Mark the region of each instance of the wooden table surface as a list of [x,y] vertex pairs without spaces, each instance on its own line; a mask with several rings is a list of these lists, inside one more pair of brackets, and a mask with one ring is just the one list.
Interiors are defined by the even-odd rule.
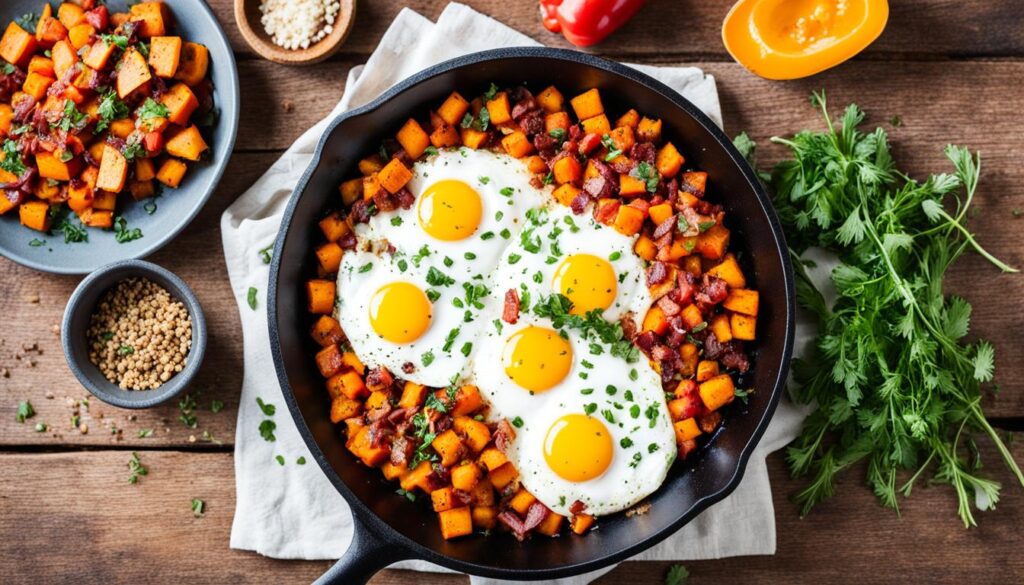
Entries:
[[[227,548],[234,503],[232,447],[242,370],[242,344],[235,300],[226,275],[218,225],[221,213],[304,130],[327,113],[341,94],[349,68],[365,61],[402,5],[436,18],[445,1],[360,1],[355,29],[340,54],[323,64],[296,69],[256,59],[235,28],[231,0],[209,0],[236,50],[242,89],[242,115],[236,149],[219,189],[188,229],[151,259],[180,275],[193,287],[206,311],[210,336],[208,355],[192,391],[198,402],[196,429],[181,424],[176,404],[135,413],[92,402],[78,409],[88,432],[71,429],[72,405],[86,396],[65,365],[56,331],[65,302],[80,278],[43,274],[0,259],[0,297],[4,306],[0,342],[0,416],[0,562],[8,583],[186,582],[193,583],[308,582],[328,566],[327,562],[278,561]],[[885,125],[894,139],[896,158],[916,174],[947,169],[941,150],[951,140],[982,152],[984,169],[973,226],[988,249],[1011,264],[1024,266],[1019,208],[1024,208],[1024,120],[1019,90],[1024,74],[1024,33],[1017,1],[903,0],[893,4],[886,33],[858,58],[821,75],[795,82],[769,82],[749,74],[727,56],[718,35],[729,2],[653,0],[631,23],[596,50],[602,55],[629,62],[700,66],[717,79],[728,134],[746,130],[756,140],[821,124],[806,100],[811,90],[825,88],[835,109],[854,99],[869,112],[869,122]],[[997,511],[979,514],[980,528],[965,531],[956,516],[955,499],[948,487],[921,489],[902,505],[901,516],[880,508],[857,472],[839,482],[838,496],[801,520],[789,498],[802,484],[789,479],[781,455],[769,458],[778,528],[777,555],[686,563],[694,583],[812,583],[829,582],[885,583],[920,579],[936,583],[1024,583],[1024,564],[1018,531],[1024,523],[1024,492],[1001,466],[992,448],[984,445],[988,471],[1007,487]],[[1012,434],[1024,430],[1024,344],[1019,342],[1024,277],[1002,275],[976,257],[967,257],[953,270],[948,288],[974,302],[973,334],[995,341],[1000,392],[984,399],[992,423]],[[566,44],[540,27],[535,0],[474,0],[467,3],[551,46]],[[600,583],[660,583],[670,563],[625,563]],[[465,583],[467,578],[386,571],[372,581],[377,585],[413,582],[423,585]],[[135,450],[150,472],[138,485],[127,485],[127,463]],[[28,398],[38,413],[27,425],[14,422],[17,404]],[[189,508],[192,497],[206,501],[206,516],[196,519]],[[225,402],[222,412],[209,411],[213,400]],[[771,160],[782,152],[765,147],[763,156]],[[37,421],[50,425],[48,432],[34,432]]]

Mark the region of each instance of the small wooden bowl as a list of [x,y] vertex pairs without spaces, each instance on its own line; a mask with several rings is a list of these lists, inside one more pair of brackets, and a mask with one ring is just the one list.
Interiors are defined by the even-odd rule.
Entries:
[[266,32],[261,22],[260,0],[234,0],[234,13],[238,28],[247,42],[255,52],[264,58],[276,63],[300,65],[317,63],[333,55],[340,47],[352,28],[356,12],[356,0],[340,0],[340,9],[334,22],[332,32],[319,41],[305,49],[286,49],[277,45]]

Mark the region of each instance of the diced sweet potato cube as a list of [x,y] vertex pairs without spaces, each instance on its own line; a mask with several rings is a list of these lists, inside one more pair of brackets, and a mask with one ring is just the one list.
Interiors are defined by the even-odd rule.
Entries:
[[358,415],[362,412],[362,405],[359,401],[351,399],[344,395],[340,395],[333,398],[331,403],[330,418],[333,423],[338,423],[345,419]]
[[74,182],[68,185],[68,206],[76,213],[80,212],[93,206],[94,194],[94,189],[84,182]]
[[452,147],[459,145],[461,140],[460,135],[455,126],[447,123],[438,115],[432,114],[432,118],[436,118],[436,122],[433,126],[433,130],[430,135],[430,142],[435,148]]
[[343,362],[350,368],[357,372],[361,375],[365,375],[365,366],[354,352],[348,351],[343,354]]
[[111,191],[97,190],[94,193],[93,205],[92,206],[94,210],[109,211],[116,210],[117,193]]
[[461,501],[457,500],[453,487],[447,486],[431,492],[431,499],[434,512],[443,512],[461,505]]
[[608,133],[611,140],[614,145],[615,149],[624,152],[628,152],[635,143],[635,138],[633,129],[627,126],[621,126],[610,130]]
[[361,197],[363,192],[363,180],[361,177],[342,182],[339,188],[343,204],[347,207],[352,205],[355,201]]
[[603,114],[604,110],[599,91],[595,88],[593,88],[571,99],[571,104],[575,112],[578,119],[582,120]]
[[680,443],[694,439],[700,435],[701,431],[693,417],[675,422],[673,425],[677,442]]
[[168,154],[177,157],[193,161],[198,161],[203,153],[209,148],[197,127],[192,125],[173,134],[168,138],[165,145],[165,149]]
[[13,20],[7,27],[4,34],[0,39],[0,58],[10,63],[23,67],[27,65],[36,49],[37,45],[37,41],[33,35],[26,31]]
[[574,183],[580,180],[582,175],[582,167],[579,162],[575,157],[570,155],[559,159],[555,162],[552,170],[555,182],[560,185],[568,183]]
[[719,259],[724,257],[728,244],[730,236],[730,230],[719,224],[715,224],[697,237],[695,249],[701,256],[711,259]]
[[51,78],[55,78],[55,74],[52,59],[46,57],[41,55],[34,55],[30,60],[28,67],[28,73],[37,73]]
[[570,206],[572,202],[579,194],[582,190],[569,183],[566,183],[555,189],[552,195],[559,203],[565,206]]
[[664,312],[660,307],[655,305],[649,309],[644,318],[642,325],[642,332],[651,331],[658,335],[663,335],[667,330],[669,324],[666,316]]
[[416,408],[422,405],[426,397],[427,389],[425,386],[411,381],[406,381],[398,405],[399,408]]
[[412,178],[412,172],[397,158],[393,158],[389,163],[382,168],[378,175],[381,186],[390,193],[395,193],[402,189]]
[[497,522],[497,508],[493,506],[472,506],[472,523],[476,527],[485,530],[489,530],[495,527]]
[[170,188],[178,188],[185,175],[187,170],[187,166],[183,161],[169,157],[160,167],[156,175],[156,179],[161,183]]
[[209,51],[205,46],[200,44],[186,41],[183,45],[177,71],[173,77],[191,87],[195,86],[199,83],[206,77],[209,65]]
[[728,316],[724,314],[715,316],[711,321],[710,324],[711,331],[714,333],[717,340],[722,343],[727,343],[733,339]]
[[653,261],[657,252],[656,244],[654,242],[647,234],[641,234],[638,238],[634,246],[634,250],[637,255],[647,261]]
[[125,118],[112,121],[109,125],[109,133],[112,135],[122,139],[127,139],[130,134],[135,131],[135,122],[130,118]]
[[35,155],[36,164],[39,175],[42,178],[63,181],[70,181],[72,177],[77,176],[81,166],[81,159],[77,157],[73,158],[66,162],[61,161],[58,153],[40,152]]
[[684,172],[680,177],[680,195],[686,194],[690,194],[698,198],[702,198],[705,194],[707,178],[707,172]]
[[422,461],[413,469],[400,479],[400,487],[407,491],[411,491],[417,487],[427,493],[429,493],[441,487],[435,480],[432,466],[430,462]]
[[460,135],[462,144],[471,149],[479,149],[485,146],[490,136],[489,132],[483,131],[479,131],[472,128],[460,128]]
[[675,147],[671,142],[667,142],[658,152],[656,156],[655,165],[661,176],[666,178],[673,177],[678,174],[685,160]]
[[130,19],[141,23],[138,29],[138,34],[143,38],[147,38],[161,36],[165,34],[167,29],[168,12],[163,2],[158,1],[156,2],[144,2],[132,5],[129,9]]
[[609,120],[603,113],[583,120],[581,122],[584,133],[602,135],[609,134],[611,127]]
[[616,120],[615,126],[620,127],[627,126],[631,128],[635,131],[637,128],[640,118],[640,116],[635,109],[631,109]]
[[113,226],[113,211],[107,210],[88,209],[80,217],[83,224],[89,227],[108,229]]
[[415,119],[410,118],[406,122],[399,130],[396,137],[398,142],[410,157],[414,160],[419,158],[430,144],[430,140],[429,136]]
[[[13,118],[13,108],[8,104],[0,103],[0,138],[6,137],[11,130]],[[7,182],[6,180],[2,182]]]
[[123,54],[119,62],[116,86],[118,96],[123,99],[153,78],[145,58],[142,54],[133,47],[129,47]]
[[68,34],[68,40],[72,46],[76,51],[89,44],[96,34],[96,29],[91,25],[87,23],[82,23],[76,25],[69,29]]
[[512,497],[509,502],[509,506],[518,513],[523,516],[525,516],[531,505],[538,500],[526,490],[521,487]]
[[470,462],[453,468],[450,473],[453,487],[460,490],[468,493],[472,491],[483,477],[483,473],[479,466]]
[[519,130],[516,130],[502,138],[502,146],[508,154],[516,158],[521,158],[533,153],[534,149],[533,145],[530,141],[526,134]]
[[567,131],[571,125],[571,121],[568,113],[563,111],[559,111],[545,115],[545,132],[550,134],[554,129]]
[[593,525],[595,521],[594,516],[587,514],[575,514],[570,521],[570,527],[573,533],[581,535],[587,532]]
[[636,136],[639,141],[659,143],[661,137],[662,123],[661,119],[651,119],[646,117],[642,117],[636,129]]
[[397,465],[387,460],[380,468],[385,478],[390,481],[391,480],[399,479],[408,473],[408,466],[404,463]]
[[620,195],[624,197],[633,197],[645,194],[646,192],[646,182],[626,174],[619,175],[620,183],[619,187]]
[[734,384],[731,377],[727,374],[721,374],[701,383],[699,387],[699,391],[701,399],[708,410],[714,411],[733,400],[735,393]]
[[124,188],[127,176],[128,165],[126,160],[119,150],[108,144],[104,144],[103,154],[97,178],[97,188],[114,193],[118,193]]
[[465,444],[475,453],[481,452],[491,440],[491,434],[489,429],[486,424],[466,416],[457,416],[454,421],[454,427],[457,433],[462,437]]
[[470,497],[472,505],[477,506],[491,506],[495,504],[496,499],[493,485],[487,477],[483,477],[470,492]]
[[457,92],[452,92],[442,105],[438,109],[438,115],[448,124],[452,126],[457,126],[461,121],[465,114],[469,109],[469,102]]
[[312,279],[307,282],[308,309],[310,313],[319,314],[330,314],[333,309],[335,298],[335,282],[330,280]]
[[339,381],[344,395],[352,399],[364,398],[370,394],[369,390],[366,386],[363,378],[359,373],[354,370],[349,370],[340,374],[341,377]]
[[726,281],[730,288],[735,289],[742,289],[746,287],[746,281],[743,273],[734,255],[730,253],[726,255],[722,262],[715,266],[707,270],[707,274],[715,276]]
[[441,532],[444,539],[448,540],[473,533],[472,532],[472,517],[470,508],[467,505],[462,507],[451,509],[439,513],[439,520]]
[[386,443],[378,446],[374,446],[370,437],[370,432],[369,427],[362,427],[356,434],[350,442],[348,447],[366,466],[375,467],[380,465],[387,461],[390,453]]
[[43,201],[28,201],[21,204],[19,208],[19,217],[21,225],[43,232],[49,230],[50,225],[49,204]]
[[85,12],[83,8],[71,2],[63,2],[58,6],[57,18],[67,29],[71,29],[85,20]]
[[643,224],[646,214],[638,208],[627,205],[621,205],[618,209],[614,222],[614,227],[618,232],[628,236],[631,236],[639,232]]
[[160,77],[167,78],[172,78],[176,74],[180,62],[183,43],[181,37],[175,36],[157,36],[152,38],[150,47],[149,64],[155,74]]
[[321,267],[325,273],[336,273],[340,265],[342,259],[343,251],[341,247],[337,244],[332,242],[327,242],[317,248],[315,252]]
[[565,517],[551,511],[536,529],[540,533],[552,537],[557,535],[561,529]]
[[83,58],[83,63],[92,69],[96,70],[100,70],[104,68],[116,49],[115,45],[107,43],[101,39],[97,39],[86,52]]
[[311,329],[311,337],[322,347],[334,344],[338,344],[345,340],[345,336],[337,320],[330,316],[326,315],[321,315]]
[[169,122],[177,125],[184,126],[188,123],[189,119],[193,113],[199,106],[199,101],[189,87],[183,83],[177,83],[160,97],[160,102],[167,107],[169,113],[166,117]]
[[758,291],[747,289],[734,289],[729,292],[727,298],[723,302],[723,306],[731,311],[750,316],[756,316],[759,308],[759,296]]
[[37,21],[36,34],[36,39],[41,47],[52,47],[54,43],[66,39],[68,35],[68,29],[57,19],[52,16],[43,14]]
[[319,225],[327,241],[332,242],[336,242],[352,230],[345,220],[339,213],[335,212],[320,220]]
[[697,327],[702,323],[704,323],[704,318],[699,308],[694,304],[690,304],[681,309],[680,316],[685,326],[691,330]]
[[343,368],[342,355],[338,345],[333,344],[322,348],[322,349],[316,353],[315,360],[318,368],[321,374],[324,378],[329,378],[340,372]]
[[518,471],[510,461],[495,469],[491,470],[488,476],[492,485],[499,490],[503,489],[518,477]]
[[730,328],[734,339],[750,341],[756,339],[756,317],[746,315],[739,313],[732,313],[730,316]]
[[697,382],[703,382],[718,375],[719,375],[719,365],[717,361],[707,360],[702,360],[698,363],[696,377]]
[[564,104],[564,97],[555,86],[552,85],[543,90],[537,95],[536,99],[541,108],[545,110],[549,114],[563,110]]
[[458,416],[469,415],[480,409],[483,405],[483,400],[477,386],[467,384],[460,387],[456,393],[454,406],[449,413],[453,416]]
[[22,87],[22,91],[31,96],[37,101],[41,101],[46,95],[48,89],[55,81],[54,79],[38,73],[33,72],[28,74]]
[[503,452],[494,447],[490,447],[485,449],[480,455],[479,460],[491,473],[502,466],[509,461]]
[[506,92],[497,92],[493,99],[487,101],[485,107],[487,108],[491,124],[498,125],[512,121],[511,108],[508,96]]

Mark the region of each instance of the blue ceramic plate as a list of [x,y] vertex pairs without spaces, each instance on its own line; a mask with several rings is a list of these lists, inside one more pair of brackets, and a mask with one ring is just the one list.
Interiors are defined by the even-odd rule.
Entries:
[[[125,202],[123,195],[119,197],[117,214],[125,218],[129,228],[140,228],[144,234],[142,238],[126,243],[117,243],[112,230],[88,229],[88,243],[66,243],[57,229],[47,235],[20,225],[16,209],[0,217],[0,255],[26,266],[51,273],[85,274],[114,261],[146,257],[166,244],[188,225],[212,194],[224,171],[236,137],[239,112],[239,83],[234,57],[227,38],[210,9],[203,0],[165,0],[174,18],[170,33],[207,46],[210,53],[210,74],[214,87],[214,103],[218,116],[212,132],[206,132],[212,155],[209,159],[189,164],[189,170],[179,189],[166,189],[155,201],[157,208],[152,214],[146,212],[145,202]],[[0,29],[5,29],[10,21],[27,13],[39,14],[44,0],[1,0],[0,5]],[[128,10],[124,0],[110,0],[106,3],[112,13]],[[45,241],[44,245],[29,245],[34,240]],[[55,0],[51,2],[55,14],[59,1]]]

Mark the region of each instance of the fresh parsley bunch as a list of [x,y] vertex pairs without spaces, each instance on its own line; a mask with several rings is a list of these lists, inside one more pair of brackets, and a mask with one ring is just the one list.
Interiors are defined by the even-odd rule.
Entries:
[[[971,500],[981,509],[992,508],[999,498],[1000,484],[979,474],[981,463],[974,436],[984,434],[996,445],[1011,473],[1024,485],[1024,477],[1002,440],[986,419],[980,405],[982,386],[994,377],[994,349],[987,341],[966,342],[972,307],[965,299],[943,294],[943,281],[948,268],[968,249],[973,249],[1005,272],[1017,272],[982,249],[964,223],[980,178],[980,158],[962,147],[948,146],[945,151],[955,172],[932,175],[921,183],[898,170],[892,158],[886,133],[881,127],[867,134],[858,129],[865,115],[856,105],[848,106],[837,126],[829,115],[824,94],[814,94],[811,102],[820,109],[827,127],[826,131],[803,131],[790,138],[772,138],[791,149],[792,158],[775,165],[768,180],[797,266],[797,301],[816,316],[820,327],[813,357],[794,361],[797,401],[819,405],[786,453],[795,476],[810,476],[810,484],[795,497],[804,514],[833,493],[835,476],[859,462],[866,462],[867,480],[882,503],[898,511],[897,493],[908,497],[919,480],[952,485],[958,497],[960,516],[966,526],[975,525]],[[798,254],[815,245],[838,255],[840,262],[830,275],[838,296],[831,308],[809,280]],[[753,145],[743,134],[736,143],[750,151]]]

